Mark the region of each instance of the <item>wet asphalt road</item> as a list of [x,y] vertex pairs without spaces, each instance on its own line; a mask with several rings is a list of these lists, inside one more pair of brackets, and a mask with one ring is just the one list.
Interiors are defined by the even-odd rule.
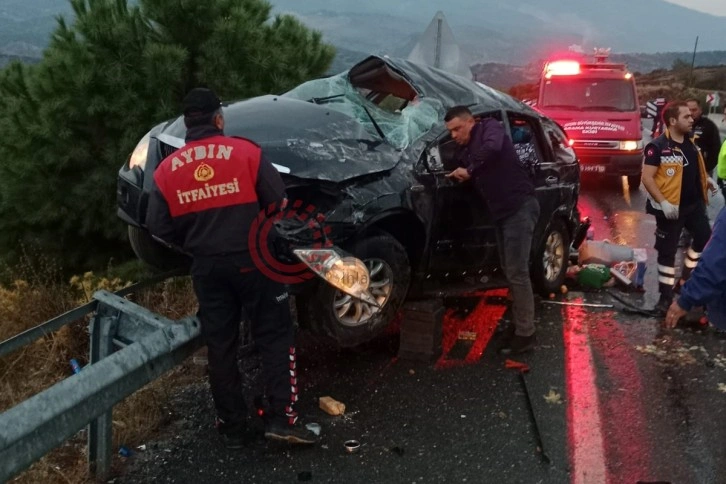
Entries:
[[[510,316],[502,292],[489,292],[485,297],[448,300],[444,326],[444,355],[432,362],[416,362],[397,359],[398,338],[394,333],[355,350],[339,351],[303,332],[299,347],[302,389],[300,412],[323,426],[322,445],[311,448],[295,448],[258,439],[241,451],[225,451],[211,426],[213,414],[209,392],[200,372],[200,383],[177,394],[170,412],[171,424],[144,450],[127,459],[124,472],[115,482],[249,482],[262,483],[293,482],[410,483],[417,482],[586,483],[726,483],[726,341],[710,329],[661,331],[658,320],[622,313],[620,303],[603,291],[571,292],[555,300],[612,304],[615,308],[586,308],[554,305],[538,300],[537,322],[540,347],[533,353],[515,359],[531,368],[525,375],[505,367],[505,358],[496,353],[497,324]],[[592,219],[596,238],[648,249],[649,256],[645,295],[610,289],[637,306],[651,308],[657,299],[653,217],[644,214],[645,189],[631,193],[616,185],[584,183],[580,211]],[[347,404],[345,417],[331,417],[317,408],[317,397],[329,395]],[[343,442],[355,438],[363,444],[359,453],[351,455],[344,452]],[[259,371],[253,358],[244,362],[249,371],[248,386],[254,386]],[[724,203],[717,197],[709,209],[712,219]],[[458,341],[461,332],[477,333],[475,341]]]

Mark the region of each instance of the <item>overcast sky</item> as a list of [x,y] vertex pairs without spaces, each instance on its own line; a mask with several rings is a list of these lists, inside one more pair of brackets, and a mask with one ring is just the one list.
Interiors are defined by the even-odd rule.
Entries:
[[[726,17],[726,0],[665,0],[672,3],[696,10],[697,10],[714,15],[722,16]],[[726,24],[725,29],[726,31]]]

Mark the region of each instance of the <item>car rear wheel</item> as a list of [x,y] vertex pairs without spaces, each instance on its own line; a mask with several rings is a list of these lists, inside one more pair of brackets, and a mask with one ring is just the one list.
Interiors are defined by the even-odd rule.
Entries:
[[342,347],[352,347],[370,340],[381,334],[390,324],[403,303],[410,283],[410,268],[409,261],[405,248],[394,238],[387,234],[379,234],[358,240],[345,249],[366,264],[370,274],[370,292],[380,307],[358,300],[324,283],[320,283],[316,291],[309,293],[297,303],[298,313],[304,320],[316,322],[318,327],[330,336]]
[[533,279],[536,289],[544,296],[558,291],[565,279],[569,258],[570,237],[565,225],[561,220],[555,218],[549,226],[539,248],[535,253],[533,271]]
[[154,269],[161,271],[167,271],[179,268],[188,271],[191,265],[191,258],[172,250],[153,239],[147,230],[136,226],[128,225],[128,235],[130,244],[134,252],[138,258]]

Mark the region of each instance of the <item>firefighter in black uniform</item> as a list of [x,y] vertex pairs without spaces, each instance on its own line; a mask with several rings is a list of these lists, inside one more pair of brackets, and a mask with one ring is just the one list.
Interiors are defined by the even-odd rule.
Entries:
[[186,144],[161,162],[154,174],[154,184],[149,202],[147,225],[152,234],[191,255],[193,260],[191,270],[194,289],[198,300],[202,334],[208,349],[209,379],[217,414],[216,426],[228,448],[241,448],[252,435],[246,424],[248,416],[237,361],[240,322],[245,314],[252,323],[252,336],[261,353],[269,412],[265,417],[265,438],[297,443],[315,443],[318,436],[301,425],[295,407],[298,395],[294,333],[287,292],[284,285],[268,278],[254,267],[248,245],[249,229],[262,208],[275,204],[282,207],[286,201],[284,184],[275,168],[263,155],[259,146],[248,140],[224,136],[224,120],[220,101],[210,89],[197,88],[190,91],[183,101]]

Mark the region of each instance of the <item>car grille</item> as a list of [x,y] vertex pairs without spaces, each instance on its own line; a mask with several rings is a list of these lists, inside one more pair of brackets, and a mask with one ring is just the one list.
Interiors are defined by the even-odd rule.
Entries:
[[178,148],[175,148],[175,147],[159,141],[159,147],[161,155],[162,160],[170,155],[175,152]]
[[618,141],[610,141],[588,140],[575,140],[574,145],[574,149],[581,148],[608,149],[618,149],[619,145]]

